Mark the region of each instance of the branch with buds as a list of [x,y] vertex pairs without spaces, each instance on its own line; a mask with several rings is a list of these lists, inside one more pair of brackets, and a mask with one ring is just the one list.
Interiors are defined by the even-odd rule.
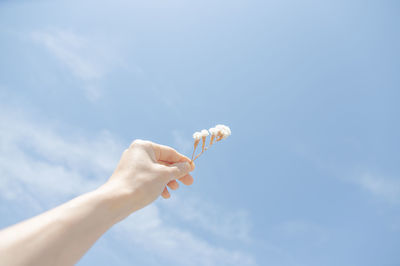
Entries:
[[[191,160],[194,161],[216,142],[218,142],[226,138],[231,135],[231,131],[229,127],[224,125],[217,125],[213,128],[211,128],[207,131],[208,130],[204,129],[199,132],[195,132],[193,135],[194,141],[194,148]],[[202,149],[200,153],[196,156],[195,155],[197,147],[200,142],[201,139],[202,141]],[[206,138],[211,134],[210,142],[209,143],[208,147],[206,147]]]

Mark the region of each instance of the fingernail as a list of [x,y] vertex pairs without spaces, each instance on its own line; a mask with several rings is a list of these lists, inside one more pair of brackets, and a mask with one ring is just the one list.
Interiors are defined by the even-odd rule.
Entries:
[[181,171],[185,172],[189,172],[191,169],[191,165],[187,162],[180,162],[182,163],[177,163],[176,165]]

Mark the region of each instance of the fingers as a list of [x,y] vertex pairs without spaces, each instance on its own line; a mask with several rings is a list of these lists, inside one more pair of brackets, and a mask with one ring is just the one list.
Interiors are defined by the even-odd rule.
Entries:
[[164,166],[165,175],[164,175],[167,180],[166,181],[168,182],[174,179],[178,179],[184,176],[190,172],[192,168],[191,167],[190,163],[186,162],[178,162],[180,163],[176,163],[169,166]]
[[[174,164],[168,162],[162,161],[158,161],[158,163],[165,166],[170,166]],[[195,168],[195,163],[192,161],[189,162],[191,169],[190,171],[193,171]]]
[[193,184],[194,180],[192,176],[189,174],[186,175],[178,179],[180,181],[184,184],[186,185],[190,185]]
[[188,173],[194,169],[194,164],[183,162],[173,164],[163,163],[165,162],[160,162],[160,166],[161,168],[164,173],[165,181],[170,189],[175,190],[179,188],[179,183],[174,180],[177,179],[186,185],[191,185],[194,181],[193,177]]
[[195,168],[194,162],[192,161],[187,157],[181,154],[174,149],[168,146],[155,143],[148,141],[137,139],[133,141],[130,147],[134,147],[136,145],[144,145],[148,147],[152,147],[156,161],[161,164],[165,165],[169,165],[180,162],[186,162],[190,163],[192,172]]
[[175,180],[173,180],[168,183],[167,184],[169,188],[173,190],[177,190],[179,187],[179,185],[177,181]]
[[181,154],[174,149],[168,146],[162,145],[161,144],[151,143],[155,154],[156,158],[157,161],[161,161],[169,163],[186,162],[190,162],[189,158]]
[[170,194],[167,188],[165,187],[162,193],[161,194],[162,197],[166,199],[170,198]]
[[[194,181],[193,177],[189,174],[188,174],[183,177],[179,179],[183,184],[187,185],[191,185],[193,182]],[[179,183],[175,180],[171,180],[167,185],[170,189],[175,190],[179,188]],[[164,189],[161,195],[164,199],[167,199],[171,197],[171,195],[166,186]]]

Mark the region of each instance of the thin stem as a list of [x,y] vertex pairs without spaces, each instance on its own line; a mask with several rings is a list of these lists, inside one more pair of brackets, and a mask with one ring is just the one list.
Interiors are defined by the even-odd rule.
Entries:
[[[206,137],[203,137],[203,143],[202,150],[192,161],[196,160],[198,158],[210,147],[212,146],[210,145],[209,147],[205,147]],[[210,143],[212,144],[212,139],[213,141],[214,136],[212,135]]]
[[215,138],[215,135],[212,135],[210,140],[209,147],[211,147]]
[[[205,147],[206,137],[202,137],[202,151],[193,159],[195,152],[194,150],[192,157],[192,161],[194,161],[198,158],[207,150],[211,147],[215,139],[215,142],[222,140],[223,136],[223,135],[219,133],[216,137],[216,135],[211,135],[210,144],[209,142],[209,147]],[[195,145],[196,147],[199,142],[199,140],[197,140],[197,145],[195,142]]]
[[195,140],[193,153],[191,159],[193,161],[194,161],[193,158],[195,154],[195,152],[199,142],[199,140]]
[[206,137],[204,135],[202,138],[202,154],[204,152],[205,148],[206,141]]
[[203,154],[203,151],[197,155],[193,160],[194,161],[199,157],[201,157],[199,156]]

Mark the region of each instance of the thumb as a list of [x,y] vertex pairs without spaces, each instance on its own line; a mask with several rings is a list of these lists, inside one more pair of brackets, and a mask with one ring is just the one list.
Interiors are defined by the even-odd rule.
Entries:
[[167,167],[169,175],[168,177],[170,179],[168,180],[177,179],[184,176],[192,170],[192,166],[187,162],[178,162]]

